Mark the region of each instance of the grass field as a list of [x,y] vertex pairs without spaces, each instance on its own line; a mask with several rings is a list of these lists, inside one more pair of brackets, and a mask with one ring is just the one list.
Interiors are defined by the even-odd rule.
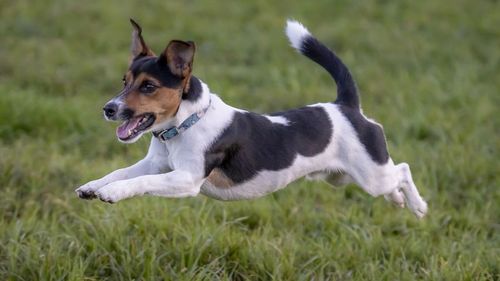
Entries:
[[[0,280],[500,280],[500,112],[500,5],[498,1],[346,1],[298,1],[279,4],[269,1],[144,1],[133,4],[122,1],[19,1],[0,0]],[[187,199],[135,198],[112,205],[78,199],[73,190],[81,184],[139,160],[148,148],[149,136],[132,145],[119,144],[114,135],[115,125],[102,121],[101,106],[119,90],[129,57],[130,16],[142,23],[148,43],[159,53],[171,38],[196,40],[198,47],[194,73],[231,105],[264,113],[335,98],[335,86],[325,71],[289,48],[283,30],[286,17],[302,20],[317,37],[336,50],[352,71],[360,89],[365,113],[385,125],[390,153],[396,162],[406,161],[411,165],[415,182],[429,205],[429,216],[419,222],[408,210],[397,209],[382,198],[372,198],[354,185],[335,191],[324,183],[299,181],[286,189],[258,200],[224,203],[200,196]]]

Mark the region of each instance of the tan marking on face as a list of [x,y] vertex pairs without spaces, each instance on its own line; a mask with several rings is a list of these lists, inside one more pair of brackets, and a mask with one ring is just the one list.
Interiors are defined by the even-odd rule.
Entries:
[[[133,82],[132,89],[127,95],[126,93],[125,102],[129,108],[135,112],[135,117],[145,113],[154,113],[156,118],[155,123],[160,123],[175,115],[181,102],[181,88],[171,88],[161,87],[161,83],[156,79],[142,72]],[[159,87],[154,92],[147,94],[142,93],[138,90],[142,84],[145,80],[148,80]]]
[[208,181],[213,185],[218,188],[229,188],[235,185],[235,183],[224,174],[221,170],[216,168],[217,169],[212,170],[208,177]]

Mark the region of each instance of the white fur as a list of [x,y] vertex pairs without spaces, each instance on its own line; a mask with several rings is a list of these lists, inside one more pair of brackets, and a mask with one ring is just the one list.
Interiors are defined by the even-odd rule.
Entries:
[[288,20],[287,23],[285,31],[288,38],[290,42],[292,47],[298,50],[300,50],[303,39],[306,36],[311,35],[307,28],[303,26],[300,22],[293,20]]
[[285,125],[289,125],[289,120],[282,116],[274,116],[264,115],[264,117],[265,117],[271,121],[273,123],[275,123]]

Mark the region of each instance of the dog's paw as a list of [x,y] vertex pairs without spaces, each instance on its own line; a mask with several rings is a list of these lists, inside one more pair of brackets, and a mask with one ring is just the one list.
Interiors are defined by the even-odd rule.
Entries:
[[426,202],[422,199],[421,199],[415,204],[409,204],[409,207],[413,213],[417,216],[417,218],[421,219],[426,215],[428,211],[428,207]]
[[112,204],[117,202],[119,200],[112,194],[110,194],[106,192],[98,192],[100,191],[96,192],[96,197],[102,201],[108,203]]
[[122,184],[119,182],[115,182],[107,185],[99,189],[95,192],[96,197],[102,201],[104,202],[111,203],[115,203],[123,199],[130,197],[129,190],[126,185]]
[[106,186],[100,189],[95,192],[96,197],[102,201],[108,203],[115,203],[119,201],[120,200],[120,196],[114,191],[113,192],[113,188],[110,188]]
[[75,192],[77,193],[78,197],[82,199],[91,200],[96,198],[95,191],[97,189],[93,183],[91,182],[88,183],[76,189]]

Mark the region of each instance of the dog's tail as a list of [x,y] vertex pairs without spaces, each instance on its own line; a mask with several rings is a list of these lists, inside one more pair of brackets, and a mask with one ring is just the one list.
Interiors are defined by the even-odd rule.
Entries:
[[327,70],[337,83],[337,100],[334,102],[355,108],[359,108],[359,100],[356,85],[348,69],[338,57],[334,53],[315,38],[311,34],[301,23],[293,20],[287,20],[286,33],[293,48],[297,49],[300,53],[306,56],[320,65]]

